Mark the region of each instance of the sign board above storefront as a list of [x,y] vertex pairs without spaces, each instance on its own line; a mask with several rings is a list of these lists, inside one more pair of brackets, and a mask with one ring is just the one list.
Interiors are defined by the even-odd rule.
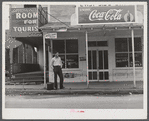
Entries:
[[56,39],[57,37],[57,33],[49,33],[45,35],[45,38],[48,39]]
[[80,57],[80,61],[86,61],[86,57]]
[[10,17],[11,15],[10,28],[11,32],[13,35],[11,36],[18,36],[16,35],[20,36],[24,34],[27,34],[27,32],[29,36],[31,34],[29,33],[38,32],[38,19],[37,8],[11,8]]
[[135,22],[136,20],[136,10],[135,6],[131,6],[133,5],[129,6],[99,6],[83,7],[78,7],[77,10],[78,23],[79,25],[92,24],[102,24],[119,23],[125,23],[129,22],[127,23]]

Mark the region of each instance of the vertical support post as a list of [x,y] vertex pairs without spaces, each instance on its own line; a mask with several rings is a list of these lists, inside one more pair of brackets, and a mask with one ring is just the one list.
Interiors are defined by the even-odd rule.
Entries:
[[[13,68],[13,49],[14,48],[10,47],[10,80],[12,80],[13,70],[14,66]],[[12,39],[12,38],[11,37],[11,39]]]
[[26,45],[25,50],[25,57],[26,63],[28,63],[28,59],[26,58],[28,58],[27,53],[28,45]]
[[23,63],[26,63],[25,56],[25,44],[23,42]]
[[49,83],[50,81],[50,75],[51,77],[50,72],[50,52],[49,54],[50,50],[50,47],[48,45],[48,61],[49,65],[48,69],[49,73],[48,72]]
[[34,47],[32,47],[32,65],[34,62]]
[[88,73],[88,34],[86,30],[86,59],[87,71],[87,77],[86,75],[87,79],[87,88],[89,88]]
[[19,47],[20,49],[19,45],[17,49],[18,53],[18,64],[19,62]]
[[23,79],[23,91],[24,89],[24,77]]
[[135,59],[134,46],[134,31],[135,30],[131,29],[132,41],[132,52],[133,66],[133,77],[134,83],[134,87],[136,87],[135,73]]
[[43,33],[43,55],[44,67],[44,88],[46,88],[46,63],[45,60],[46,62],[45,55],[45,37]]
[[[53,58],[53,41],[54,40],[50,39],[50,44],[51,48],[50,46],[51,54],[50,60],[51,59]],[[51,77],[52,75],[51,80],[51,82],[55,83],[54,82],[54,73],[52,69]],[[65,65],[66,65],[66,64],[65,63]],[[51,67],[50,68],[51,70]]]

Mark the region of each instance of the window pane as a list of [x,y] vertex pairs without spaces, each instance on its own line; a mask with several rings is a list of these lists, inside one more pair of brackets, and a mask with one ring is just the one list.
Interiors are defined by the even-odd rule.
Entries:
[[93,64],[93,69],[97,69],[97,60],[96,51],[92,51],[92,56],[93,62],[92,60]]
[[78,40],[66,40],[66,53],[78,53]]
[[88,41],[88,47],[92,47],[96,46],[96,41]]
[[128,54],[126,53],[120,53],[116,54],[116,67],[128,67]]
[[[142,51],[142,45],[141,38],[139,36],[138,38],[134,38],[134,45],[135,51]],[[129,51],[132,51],[132,40],[133,39],[129,38]]]
[[61,56],[62,64],[63,64],[62,68],[65,68],[65,56],[63,55],[59,55],[60,58]]
[[108,51],[106,49],[104,52],[104,69],[108,69]]
[[99,69],[103,69],[103,56],[102,51],[100,51],[98,52],[99,56]]
[[128,50],[127,38],[116,38],[115,41],[115,51],[118,52],[127,52]]
[[91,51],[88,51],[88,69],[91,69]]
[[[142,53],[135,53],[135,67],[142,67]],[[130,67],[132,67],[133,66],[132,53],[130,53]]]
[[92,72],[89,72],[89,80],[92,80]]
[[107,79],[108,81],[109,77],[109,73],[108,72],[104,72],[105,79]]
[[67,67],[65,68],[78,68],[78,55],[66,55],[66,59]]
[[97,72],[93,72],[93,80],[97,80]]
[[103,80],[103,72],[99,72],[99,80]]
[[59,52],[60,53],[65,53],[65,45],[64,40],[53,40],[53,53]]
[[108,46],[108,45],[107,41],[97,41],[97,46]]

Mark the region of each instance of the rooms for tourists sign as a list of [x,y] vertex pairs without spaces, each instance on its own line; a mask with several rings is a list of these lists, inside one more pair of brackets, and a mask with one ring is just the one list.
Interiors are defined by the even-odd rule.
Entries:
[[130,22],[135,22],[135,14],[136,14],[135,10],[135,6],[95,6],[91,7],[78,7],[77,11],[78,15],[78,24],[96,24],[103,23],[101,24],[106,23],[113,23]]
[[33,33],[39,33],[38,30],[38,17],[37,8],[12,8],[10,13],[11,17],[10,21],[11,35],[14,36],[27,36]]

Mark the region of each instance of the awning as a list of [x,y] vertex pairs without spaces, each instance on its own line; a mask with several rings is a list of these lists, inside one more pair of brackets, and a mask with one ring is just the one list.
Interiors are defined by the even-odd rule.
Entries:
[[37,47],[38,47],[38,46],[43,44],[42,41],[43,43],[43,38],[41,37],[17,37],[16,40],[21,41],[19,42],[25,43],[32,46]]
[[86,31],[87,29],[88,31],[91,30],[103,30],[103,28],[106,29],[123,29],[121,30],[125,29],[129,29],[129,27],[132,27],[134,29],[138,29],[143,28],[143,24],[141,23],[133,23],[117,24],[104,24],[88,25],[71,25],[71,23],[69,22],[65,22],[65,25],[64,23],[56,22],[53,22],[46,24],[43,26],[42,26],[38,28],[42,30],[57,31],[61,29],[65,29],[64,28],[68,30],[66,31],[73,31],[78,30],[76,31],[81,30],[79,31],[84,30]]

